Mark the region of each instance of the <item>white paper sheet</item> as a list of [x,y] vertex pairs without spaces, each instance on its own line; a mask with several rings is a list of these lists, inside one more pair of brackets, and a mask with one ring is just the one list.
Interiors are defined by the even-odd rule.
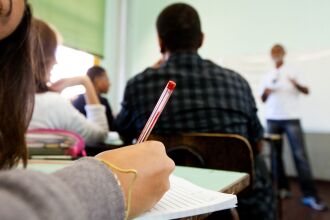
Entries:
[[235,207],[237,203],[237,198],[235,195],[227,194],[209,190],[195,185],[194,184],[179,177],[172,175],[170,178],[170,182],[171,186],[170,189],[156,205],[148,212],[137,218],[139,220],[172,219],[179,218],[213,212],[215,211],[227,209]]

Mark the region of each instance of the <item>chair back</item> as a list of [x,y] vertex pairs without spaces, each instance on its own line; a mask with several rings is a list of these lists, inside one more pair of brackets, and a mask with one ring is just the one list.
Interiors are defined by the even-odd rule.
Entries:
[[152,134],[149,139],[152,140],[157,140],[163,142],[170,157],[174,160],[177,165],[199,167],[213,169],[218,169],[232,171],[249,173],[250,177],[250,186],[252,186],[254,174],[254,167],[253,152],[250,144],[247,139],[239,135],[233,134],[202,133],[184,133],[182,134],[168,134],[158,135]]

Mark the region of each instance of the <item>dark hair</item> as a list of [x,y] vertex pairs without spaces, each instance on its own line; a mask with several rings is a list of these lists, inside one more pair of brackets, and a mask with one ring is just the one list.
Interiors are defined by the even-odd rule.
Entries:
[[278,43],[274,44],[271,48],[271,51],[275,49],[275,48],[279,48],[284,52],[285,52],[285,48],[282,44]]
[[90,68],[89,68],[87,72],[88,77],[90,78],[93,83],[95,79],[96,78],[104,75],[106,71],[105,70],[105,69],[99,66],[94,66]]
[[166,49],[171,52],[180,51],[195,51],[201,46],[202,40],[201,24],[199,16],[197,12],[194,8],[189,5],[182,3],[176,3],[178,4],[173,4],[165,8],[159,15],[157,19],[156,25],[159,36],[163,43],[164,48],[162,48],[162,53]]
[[34,56],[36,60],[35,66],[40,70],[35,74],[36,92],[41,93],[49,91],[49,87],[47,85],[47,80],[46,80],[50,65],[53,59],[55,59],[56,50],[58,43],[57,34],[48,24],[41,20],[34,18],[32,21],[32,29],[36,39],[38,46],[34,47]]
[[29,6],[27,4],[24,14],[20,23],[14,32],[3,40],[0,40],[0,125],[0,168],[10,168],[16,165],[21,158],[25,167],[27,163],[27,151],[25,139],[25,133],[32,115],[34,102],[34,78],[33,73],[34,71],[31,59],[31,37],[30,33],[31,19],[31,14]]

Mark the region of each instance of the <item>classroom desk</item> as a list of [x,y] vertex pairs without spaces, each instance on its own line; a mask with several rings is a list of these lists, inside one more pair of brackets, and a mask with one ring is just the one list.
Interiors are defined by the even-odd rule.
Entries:
[[[197,185],[211,190],[220,191],[226,193],[231,193],[236,194],[240,192],[244,189],[249,186],[249,175],[246,173],[233,172],[220,170],[216,170],[197,168],[188,167],[176,166],[174,174],[187,180]],[[51,173],[73,163],[73,161],[57,160],[29,160],[28,165],[28,169],[34,170],[46,173]]]

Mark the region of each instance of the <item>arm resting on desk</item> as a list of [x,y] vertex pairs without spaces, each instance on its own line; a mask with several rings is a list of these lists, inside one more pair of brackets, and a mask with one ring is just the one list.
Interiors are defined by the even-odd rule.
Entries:
[[37,219],[76,219],[82,220],[93,219],[97,220],[106,219],[124,219],[124,211],[125,207],[123,194],[116,180],[109,169],[101,163],[93,159],[87,158],[78,161],[73,165],[60,170],[53,175],[48,175],[37,172],[22,170],[0,171],[0,211],[2,220],[11,219],[24,219],[28,220]]

